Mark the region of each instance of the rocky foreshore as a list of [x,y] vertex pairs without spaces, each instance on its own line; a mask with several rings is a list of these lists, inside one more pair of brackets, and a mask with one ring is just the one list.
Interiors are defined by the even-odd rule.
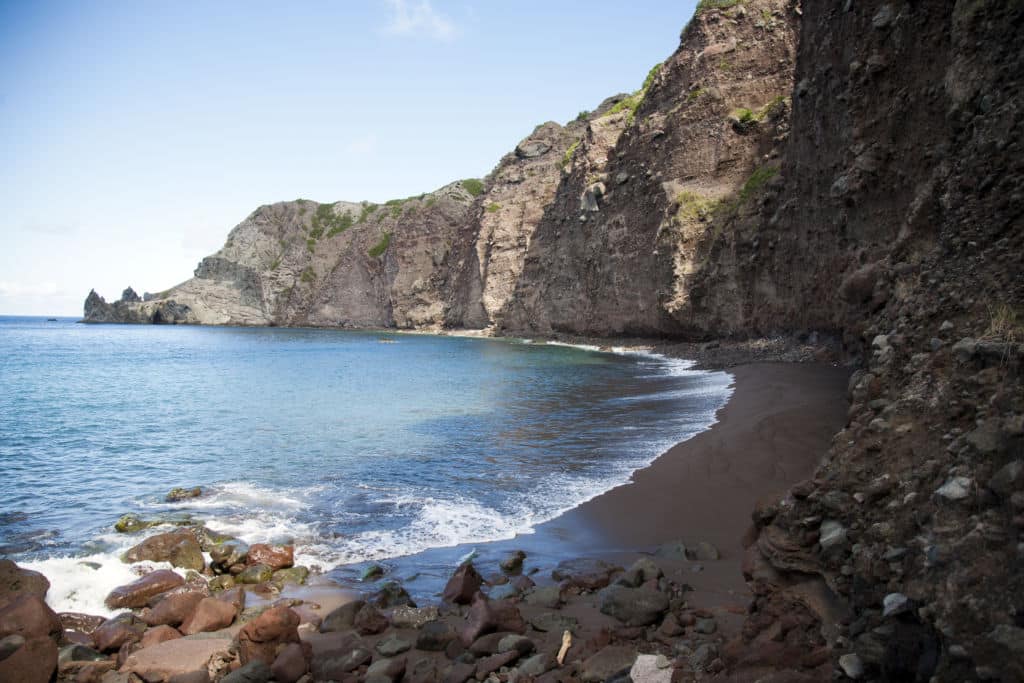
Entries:
[[[293,566],[293,548],[216,538],[200,526],[153,534],[126,552],[124,561],[168,562],[179,570],[153,569],[107,595],[106,606],[118,612],[111,617],[53,611],[45,602],[49,580],[8,560],[0,560],[0,681],[74,681],[78,683],[151,683],[344,681],[348,682],[427,681],[692,681],[723,670],[730,653],[727,637],[736,635],[742,609],[700,608],[689,603],[688,576],[719,560],[718,550],[706,541],[689,548],[681,542],[666,544],[650,555],[638,555],[627,569],[599,559],[568,560],[543,575],[520,550],[481,572],[469,561],[454,571],[437,605],[418,606],[401,585],[378,572],[367,573],[368,593],[358,597],[340,587],[288,596],[307,579],[308,569]],[[810,670],[828,666],[827,656],[809,652],[800,661]]]

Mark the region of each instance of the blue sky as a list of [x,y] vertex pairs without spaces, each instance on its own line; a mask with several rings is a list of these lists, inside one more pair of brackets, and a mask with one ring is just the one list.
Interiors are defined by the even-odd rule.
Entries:
[[157,292],[190,277],[199,259],[221,247],[229,230],[260,204],[290,199],[378,201],[426,192],[458,178],[482,177],[537,124],[549,120],[565,122],[614,93],[638,88],[649,68],[672,53],[696,3],[659,0],[638,3],[579,1],[374,0],[323,2],[0,2],[0,272],[0,314],[78,315],[90,287],[115,300],[125,286]]

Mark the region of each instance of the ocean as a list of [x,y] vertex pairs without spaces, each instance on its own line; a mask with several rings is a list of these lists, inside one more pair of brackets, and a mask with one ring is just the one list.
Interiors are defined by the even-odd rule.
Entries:
[[[101,601],[111,588],[136,578],[118,556],[147,534],[117,534],[112,525],[127,512],[148,519],[189,519],[250,542],[294,542],[298,561],[341,583],[355,583],[368,562],[380,562],[416,595],[429,596],[465,554],[524,544],[538,528],[585,501],[625,482],[670,446],[709,427],[732,390],[729,374],[694,370],[691,362],[642,353],[612,352],[533,341],[309,329],[83,325],[72,320],[0,316],[0,554],[46,574],[53,584],[47,599],[56,610],[108,614]],[[201,485],[202,497],[175,503],[165,502],[169,489]]]

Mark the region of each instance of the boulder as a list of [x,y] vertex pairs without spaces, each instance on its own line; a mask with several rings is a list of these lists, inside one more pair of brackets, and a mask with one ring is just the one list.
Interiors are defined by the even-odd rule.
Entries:
[[641,681],[645,683],[671,683],[673,670],[670,662],[664,655],[638,655],[629,672],[630,679],[635,682]]
[[406,668],[406,657],[396,657],[394,658],[385,658],[379,659],[371,664],[366,673],[366,679],[367,683],[378,681],[382,683],[400,680],[405,672]]
[[246,563],[250,565],[262,564],[268,566],[273,571],[292,567],[294,563],[294,547],[290,545],[253,544],[249,548]]
[[500,561],[499,565],[502,571],[511,574],[517,574],[522,571],[523,563],[526,557],[526,553],[521,550],[516,550],[511,553],[505,558]]
[[290,583],[300,585],[305,584],[310,572],[307,567],[299,566],[295,566],[289,568],[281,569],[274,571],[271,580],[275,584],[282,584]]
[[416,604],[408,593],[398,582],[392,581],[388,581],[370,598],[369,602],[375,606],[384,609],[400,606],[416,607]]
[[301,644],[297,643],[288,643],[281,651],[276,658],[271,668],[273,679],[280,683],[295,683],[309,671],[309,659]]
[[337,680],[335,681],[353,680],[345,675],[372,661],[373,654],[370,650],[362,646],[358,646],[352,649],[344,650],[331,650],[315,653],[311,663],[311,669],[314,680],[319,681]]
[[580,679],[586,683],[600,683],[628,673],[632,667],[637,657],[636,653],[632,648],[623,646],[607,646],[585,660],[581,666]]
[[419,630],[415,647],[420,650],[437,652],[444,651],[447,647],[449,643],[456,639],[457,635],[454,629],[448,623],[441,621],[431,621],[422,626]]
[[517,145],[515,149],[516,156],[526,159],[535,158],[543,155],[550,151],[552,147],[548,141],[539,139],[526,139]]
[[367,635],[380,633],[388,627],[388,621],[386,617],[372,605],[368,604],[364,604],[356,614],[353,619],[353,628],[361,634]]
[[198,486],[189,488],[177,487],[172,488],[165,497],[165,502],[177,502],[198,497],[202,494],[202,489]]
[[460,635],[462,643],[467,647],[482,635],[498,631],[505,631],[523,634],[526,629],[526,624],[517,607],[506,601],[492,601],[479,593],[474,600],[466,617],[466,624]]
[[669,607],[669,599],[665,594],[658,591],[646,588],[631,588],[619,585],[615,585],[604,589],[600,595],[600,611],[630,626],[645,626],[657,622]]
[[39,595],[32,593],[23,593],[8,599],[7,603],[0,607],[0,637],[12,635],[18,635],[29,641],[35,638],[49,638],[58,639],[63,632],[63,627],[55,612],[49,607]]
[[176,629],[168,625],[159,625],[150,628],[145,631],[140,641],[140,647],[145,648],[182,637],[182,634]]
[[199,603],[204,599],[204,594],[197,592],[186,592],[170,595],[159,602],[152,608],[143,609],[140,617],[148,626],[168,625],[176,627],[186,620],[194,611]]
[[44,599],[50,585],[49,581],[39,572],[22,568],[12,561],[7,559],[0,559],[0,604],[9,596],[27,593],[36,595]]
[[565,582],[566,585],[585,590],[594,591],[609,585],[611,577],[614,573],[622,570],[622,568],[599,559],[576,559],[560,562],[552,572],[552,578],[557,581]]
[[0,681],[7,681],[21,683],[49,683],[55,674],[58,662],[58,649],[56,644],[50,637],[41,637],[27,640],[18,648],[6,657],[0,660]]
[[106,620],[104,617],[79,613],[69,612],[62,612],[57,615],[61,623],[64,630],[77,631],[86,634],[90,634]]
[[446,584],[442,594],[445,601],[457,604],[468,604],[472,601],[474,596],[479,590],[483,582],[482,578],[470,562],[466,562],[460,566]]
[[180,629],[183,634],[190,635],[197,633],[219,630],[228,626],[234,621],[237,613],[234,605],[218,598],[207,597],[201,600],[189,618],[183,622]]
[[540,632],[549,632],[562,633],[565,631],[575,632],[579,623],[576,618],[554,612],[547,612],[535,615],[530,618],[530,623],[533,628]]
[[113,610],[127,608],[140,608],[145,606],[150,598],[184,584],[185,580],[178,574],[170,570],[156,570],[129,584],[115,588],[106,598],[105,603],[108,608]]
[[249,546],[241,540],[233,539],[218,544],[209,550],[211,558],[211,564],[216,572],[225,573],[233,565],[243,563],[248,555],[249,550]]
[[245,584],[258,584],[268,582],[272,579],[273,570],[268,565],[262,564],[255,564],[245,568],[242,572],[235,576],[236,583]]
[[279,646],[300,642],[297,629],[300,622],[299,615],[289,608],[284,606],[270,608],[244,626],[238,633],[238,651],[240,660],[244,665],[255,659],[261,660],[269,666],[273,664]]
[[380,639],[374,648],[384,657],[391,658],[403,653],[411,649],[414,644],[410,641],[402,638],[395,634]]
[[495,654],[478,660],[475,667],[475,675],[478,680],[483,680],[491,673],[496,671],[503,667],[508,665],[515,661],[519,658],[519,653],[514,650],[504,652]]
[[111,652],[119,650],[124,644],[139,642],[145,630],[145,624],[136,619],[131,613],[123,613],[107,620],[92,633],[92,639],[96,650],[103,652]]
[[146,681],[167,681],[176,676],[185,676],[207,671],[207,664],[215,656],[229,660],[232,641],[228,638],[208,638],[200,639],[180,638],[166,641],[132,652],[126,659],[121,669],[121,673],[133,673]]
[[354,628],[354,620],[356,615],[366,603],[362,600],[354,600],[337,607],[324,617],[319,630],[323,633],[332,632],[341,632],[350,630]]
[[1010,497],[1015,491],[1024,489],[1024,460],[1015,460],[1008,463],[999,469],[988,482],[988,488],[1004,499]]

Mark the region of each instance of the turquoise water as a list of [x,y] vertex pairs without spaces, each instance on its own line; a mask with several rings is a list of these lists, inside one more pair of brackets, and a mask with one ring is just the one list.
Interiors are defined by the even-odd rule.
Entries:
[[[0,484],[0,552],[78,587],[66,607],[88,607],[79,561],[84,556],[106,567],[126,545],[140,540],[112,532],[119,515],[189,514],[249,541],[293,541],[303,562],[328,570],[356,563],[401,557],[426,550],[512,538],[620,483],[671,445],[707,427],[728,396],[729,375],[692,371],[688,362],[647,355],[600,353],[572,347],[514,341],[324,330],[82,325],[67,319],[0,318]],[[196,501],[168,505],[163,497],[171,487],[202,485],[208,492]]]

